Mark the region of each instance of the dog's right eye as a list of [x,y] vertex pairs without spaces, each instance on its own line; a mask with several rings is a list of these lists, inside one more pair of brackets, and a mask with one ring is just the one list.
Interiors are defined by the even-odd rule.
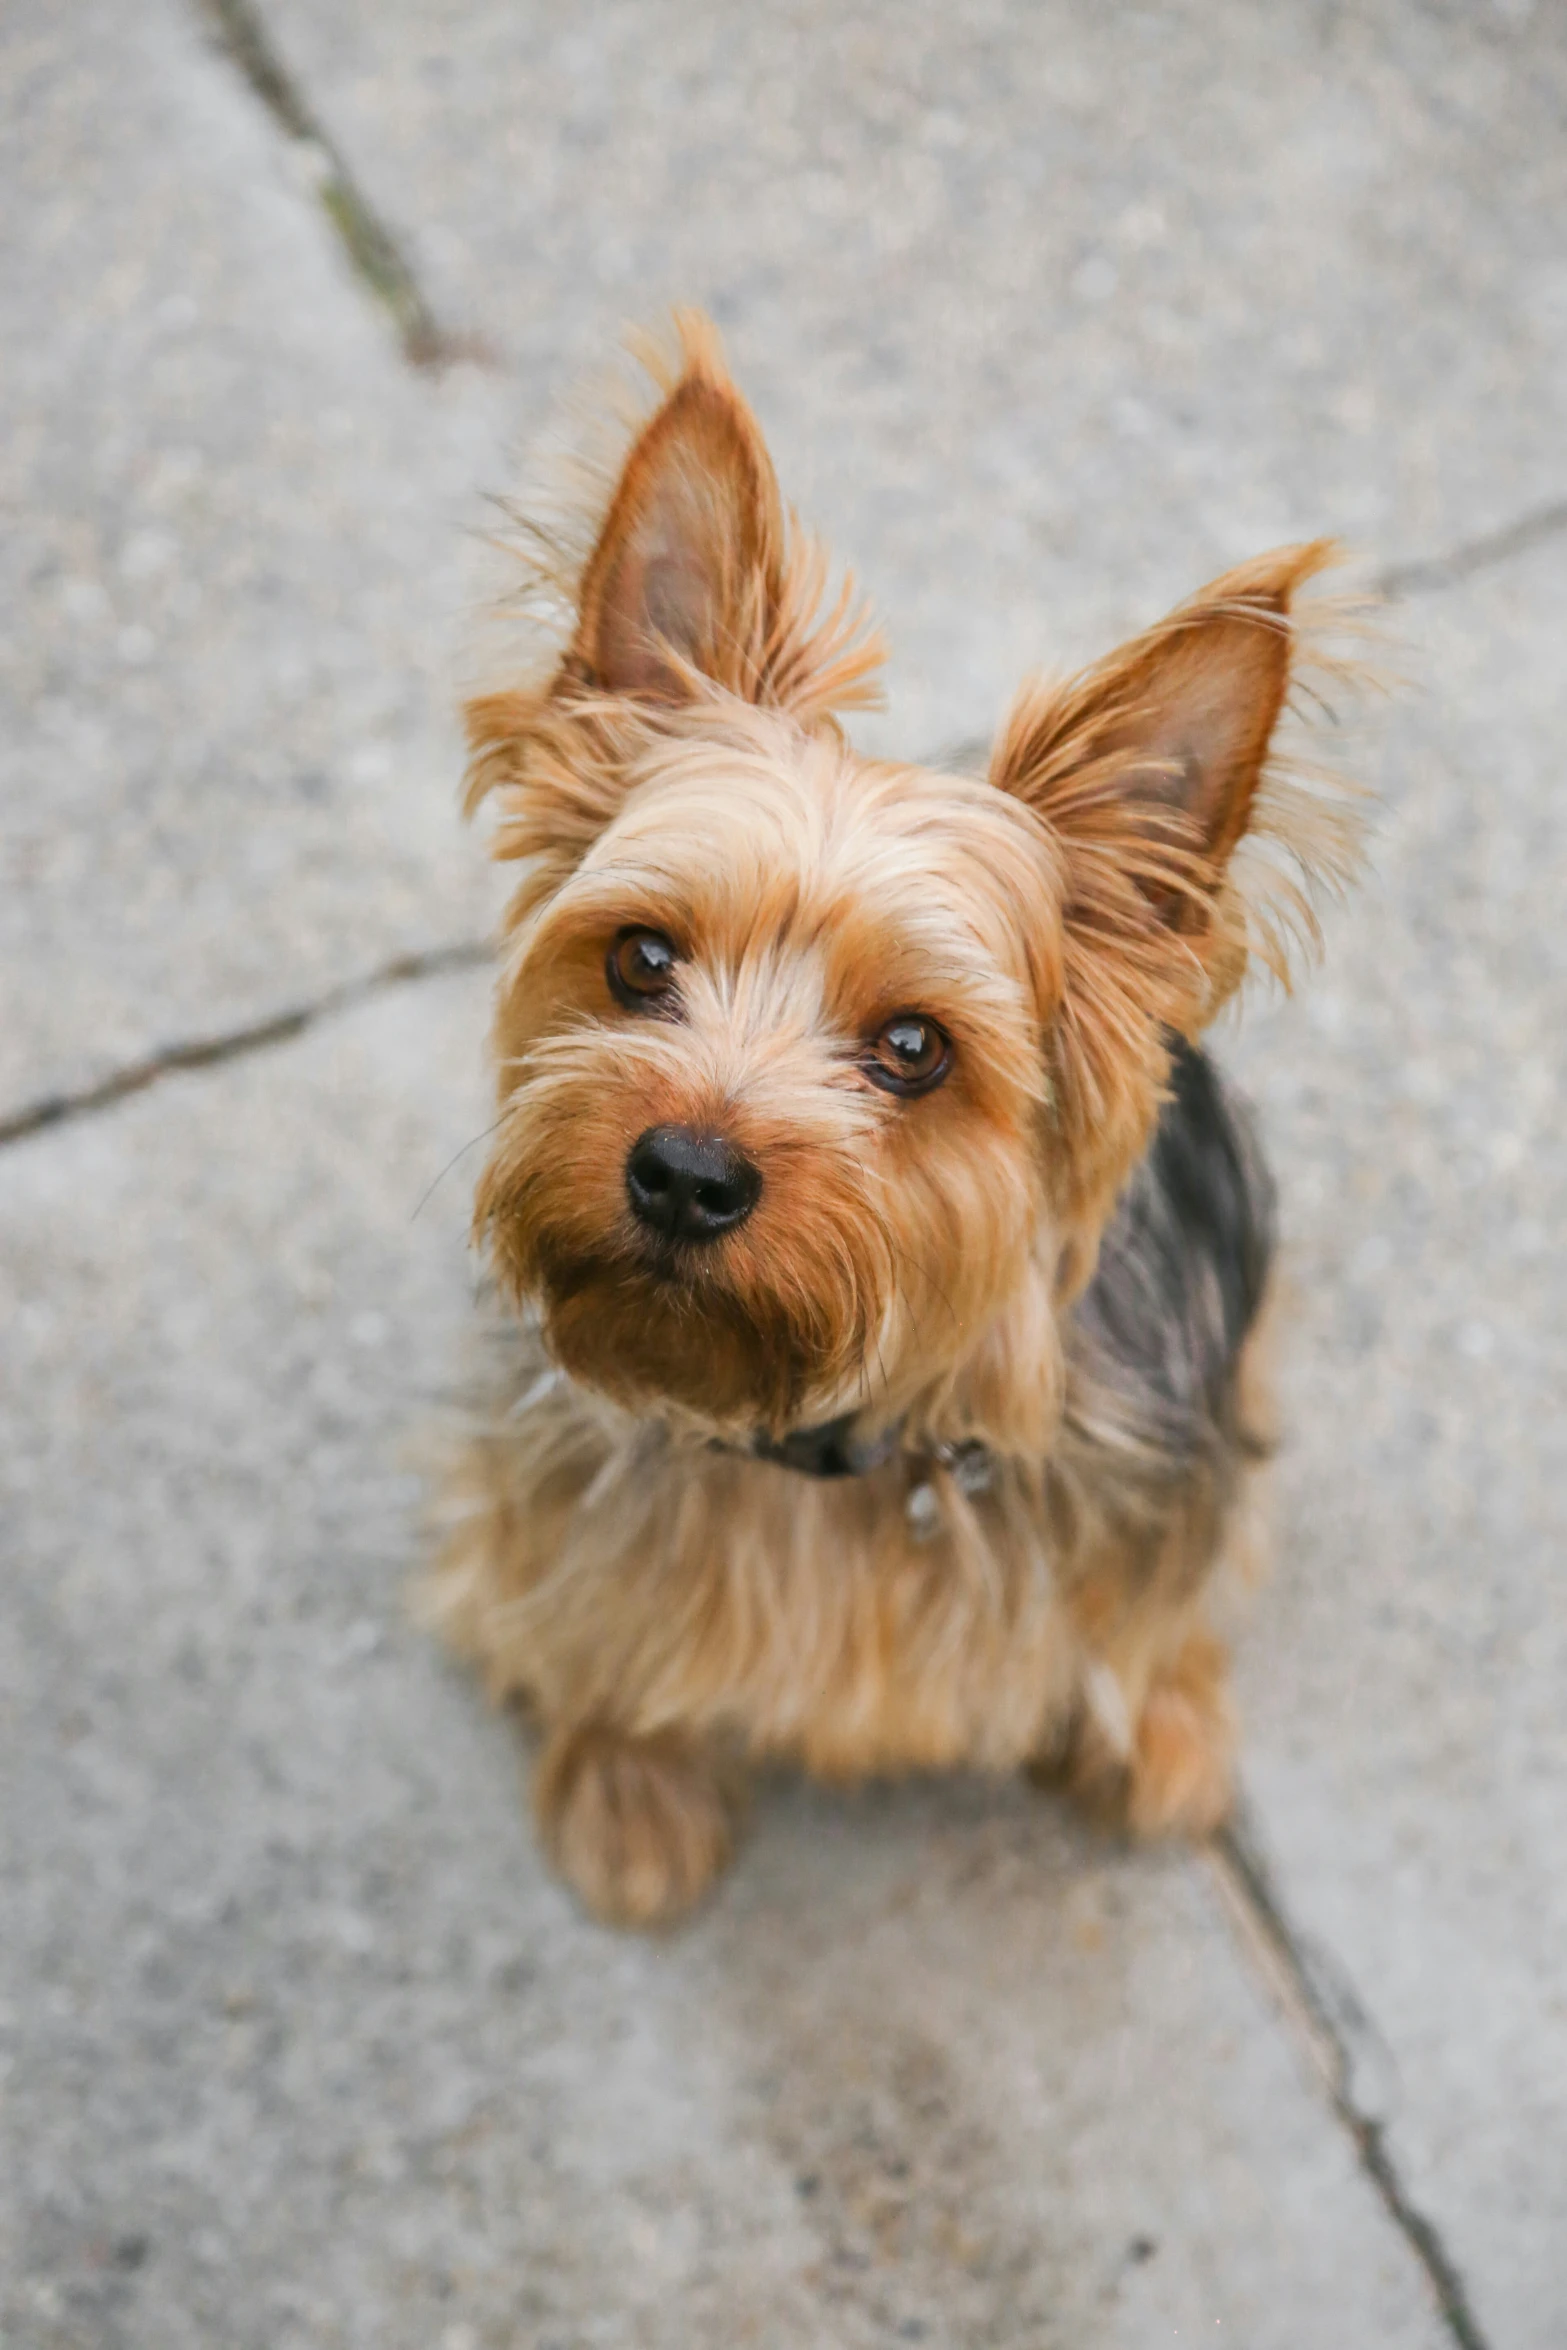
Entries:
[[873,1040],[862,1064],[865,1075],[882,1090],[912,1098],[933,1090],[947,1075],[953,1058],[950,1039],[937,1023],[921,1013],[903,1012],[887,1022]]
[[632,1009],[652,1009],[672,993],[677,959],[675,948],[667,936],[653,929],[635,927],[622,931],[611,946],[606,963],[606,975],[611,992],[622,1005]]

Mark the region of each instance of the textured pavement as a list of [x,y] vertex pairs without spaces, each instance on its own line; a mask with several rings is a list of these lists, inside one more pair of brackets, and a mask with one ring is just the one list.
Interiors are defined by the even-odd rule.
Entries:
[[[274,0],[215,19],[186,0],[13,0],[0,25],[0,500],[0,1297],[4,1297],[0,1719],[0,2341],[7,2350],[446,2350],[928,2343],[1103,2350],[1206,2341],[1259,2350],[1561,2350],[1567,2334],[1567,1283],[1560,1244],[1566,1198],[1567,23],[1549,6],[1012,6],[735,9],[689,0],[565,10],[488,0]],[[1387,582],[1401,688],[1362,725],[1364,771],[1380,795],[1371,874],[1297,1004],[1255,1006],[1222,1048],[1260,1105],[1283,1187],[1291,1288],[1276,1574],[1240,1624],[1249,1826],[1222,1851],[1129,1855],[1020,1789],[762,1790],[742,1862],[696,1927],[669,1943],[622,1942],[582,1923],[531,1848],[512,1737],[406,1621],[422,1447],[458,1374],[471,1303],[462,1148],[483,1129],[481,941],[495,893],[453,811],[468,539],[523,437],[621,329],[675,298],[714,310],[794,496],[858,568],[895,635],[892,711],[865,734],[916,752],[986,731],[1024,668],[1096,651],[1225,564],[1282,537],[1338,531]],[[364,264],[379,221],[448,344],[444,366],[416,367]],[[193,1039],[211,1059],[99,1099]]]

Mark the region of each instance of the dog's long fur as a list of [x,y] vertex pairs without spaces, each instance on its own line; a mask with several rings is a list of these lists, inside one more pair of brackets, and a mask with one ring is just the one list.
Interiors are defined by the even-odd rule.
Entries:
[[[1240,1537],[1244,1480],[1266,1446],[1251,1366],[1271,1251],[1271,1192],[1248,1129],[1194,1040],[1258,957],[1279,967],[1291,927],[1310,930],[1312,888],[1347,871],[1351,839],[1338,803],[1277,764],[1274,729],[1315,645],[1296,601],[1332,550],[1295,547],[1240,568],[1082,678],[1023,690],[983,781],[861,758],[837,716],[866,698],[878,652],[846,592],[819,618],[827,567],[782,511],[764,446],[703,322],[688,318],[622,465],[602,480],[580,537],[537,536],[567,627],[540,676],[472,703],[470,799],[499,801],[496,854],[521,862],[494,1028],[501,1115],[475,1212],[506,1305],[486,1399],[454,1473],[433,1601],[450,1638],[541,1726],[536,1806],[552,1854],[594,1910],[631,1923],[670,1918],[698,1896],[725,1854],[743,1761],[774,1754],[834,1777],[961,1764],[1059,1768],[1147,1830],[1211,1825],[1229,1800],[1231,1732],[1222,1653],[1203,1616],[1215,1569]],[[713,1246],[655,1247],[627,1207],[625,1161],[638,1135],[670,1125],[721,1137],[760,1171],[756,1212]],[[892,1016],[918,1010],[951,1038],[950,1075],[920,1099],[894,1100],[865,1077],[867,1043]],[[675,942],[679,982],[653,1016],[614,1000],[605,955],[631,925]],[[864,1473],[826,1481],[758,1456],[827,1423],[853,1430]]]

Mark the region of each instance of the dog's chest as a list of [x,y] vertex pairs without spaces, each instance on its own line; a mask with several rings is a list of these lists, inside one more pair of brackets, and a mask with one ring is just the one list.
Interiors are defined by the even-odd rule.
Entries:
[[896,1460],[865,1476],[823,1481],[764,1464],[716,1455],[624,1470],[588,1496],[541,1596],[533,1628],[540,1666],[565,1666],[574,1708],[586,1701],[640,1731],[677,1724],[729,1734],[754,1753],[795,1757],[819,1774],[849,1776],[964,1763],[1007,1769],[1038,1750],[1072,1692],[1073,1636],[1051,1572],[1037,1500],[1001,1465],[983,1493],[964,1492],[961,1469]]

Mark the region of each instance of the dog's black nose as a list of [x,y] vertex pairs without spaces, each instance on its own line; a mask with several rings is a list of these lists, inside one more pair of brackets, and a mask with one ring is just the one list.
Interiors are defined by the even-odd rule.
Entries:
[[633,1144],[626,1163],[626,1187],[633,1212],[642,1223],[665,1238],[687,1242],[707,1242],[740,1225],[754,1208],[762,1187],[761,1172],[748,1158],[720,1139],[676,1124],[649,1128]]

